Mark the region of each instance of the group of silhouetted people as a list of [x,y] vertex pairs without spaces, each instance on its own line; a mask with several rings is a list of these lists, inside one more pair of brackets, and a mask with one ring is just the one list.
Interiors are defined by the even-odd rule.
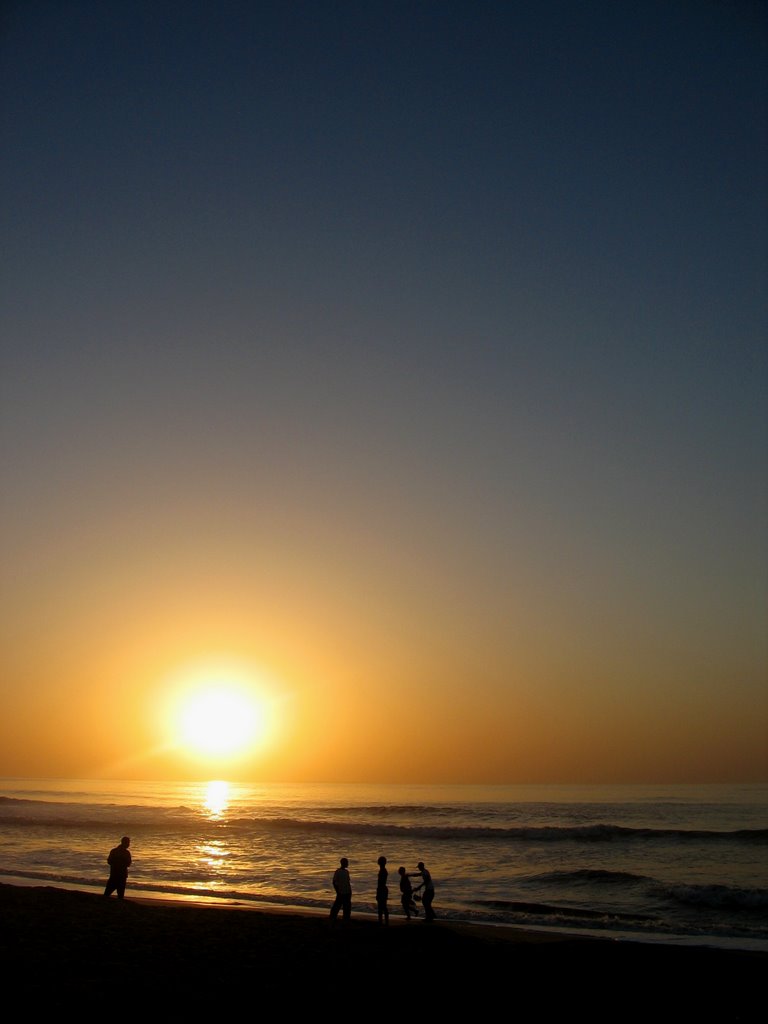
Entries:
[[[415,898],[421,898],[425,921],[433,921],[436,916],[432,907],[435,891],[432,875],[421,860],[417,866],[417,870],[409,874],[403,866],[398,868],[401,904],[407,920],[419,914]],[[119,900],[124,898],[128,872],[132,859],[129,849],[131,837],[123,836],[119,845],[111,850],[106,860],[111,870],[103,895],[109,897],[115,891]],[[341,910],[343,922],[349,921],[351,915],[352,891],[348,858],[342,857],[339,866],[334,873],[332,882],[335,893],[335,899],[330,911],[331,921],[336,921]],[[389,896],[387,858],[381,855],[378,859],[378,872],[376,886],[376,901],[379,924],[389,925],[388,900]],[[417,876],[421,878],[421,883],[414,888],[410,878]]]
[[[431,874],[420,860],[416,871],[409,874],[403,866],[398,868],[401,902],[407,921],[419,913],[415,898],[419,892],[423,908],[425,921],[433,921],[436,916],[432,906],[435,893],[434,885]],[[344,922],[350,919],[352,891],[347,858],[343,857],[333,876],[333,886],[336,896],[330,911],[331,920],[336,922],[340,910]],[[387,858],[381,855],[377,862],[379,867],[376,886],[376,901],[379,925],[388,925],[389,921],[388,900],[389,896]],[[422,881],[414,888],[410,878],[420,876]]]

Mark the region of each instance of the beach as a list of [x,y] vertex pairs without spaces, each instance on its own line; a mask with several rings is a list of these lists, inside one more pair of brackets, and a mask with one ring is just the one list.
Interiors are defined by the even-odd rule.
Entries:
[[768,953],[623,941],[510,928],[394,918],[387,929],[369,917],[352,917],[351,923],[332,926],[325,914],[151,900],[127,896],[123,902],[92,893],[57,888],[0,884],[1,953],[6,972],[6,993],[21,992],[38,1007],[72,1007],[85,1016],[98,1012],[110,1017],[144,1015],[153,1010],[199,1014],[224,1011],[257,1013],[279,1001],[282,1008],[324,1013],[338,1005],[374,1012],[408,1015],[471,1008],[471,1012],[585,1012],[593,1019],[678,1013],[722,1020],[753,1020],[763,1000]]
[[420,860],[427,864],[436,886],[436,907],[442,922],[508,925],[535,931],[569,931],[610,938],[731,946],[768,952],[768,789],[764,786],[655,787],[304,785],[0,779],[0,881],[92,891],[103,889],[107,854],[124,834],[131,836],[130,890],[169,899],[206,899],[272,909],[326,912],[332,894],[331,877],[342,856],[349,859],[357,914],[374,912],[378,857],[386,856],[392,898],[397,896],[398,867],[414,872]]

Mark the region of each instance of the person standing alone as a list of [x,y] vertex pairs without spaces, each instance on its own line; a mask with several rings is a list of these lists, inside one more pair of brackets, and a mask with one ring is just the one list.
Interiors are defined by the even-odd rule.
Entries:
[[105,887],[104,896],[108,897],[116,890],[118,899],[123,899],[126,887],[128,870],[132,862],[131,852],[129,852],[130,840],[129,836],[123,836],[119,845],[110,851],[107,861],[110,867],[110,875]]
[[352,893],[350,877],[348,869],[348,859],[343,857],[340,861],[340,867],[335,870],[333,877],[333,886],[336,896],[330,912],[331,921],[336,921],[341,908],[344,923],[349,921],[351,913],[351,897]]

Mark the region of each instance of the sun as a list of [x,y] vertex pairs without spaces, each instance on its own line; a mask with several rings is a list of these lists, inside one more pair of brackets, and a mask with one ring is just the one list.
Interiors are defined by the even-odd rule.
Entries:
[[213,684],[189,697],[182,709],[179,723],[182,743],[184,747],[200,754],[217,756],[237,754],[259,742],[264,732],[264,717],[263,708],[258,706],[253,696],[234,688],[229,684]]
[[209,762],[232,762],[241,761],[262,752],[274,743],[277,731],[276,710],[276,697],[262,675],[248,666],[226,663],[198,664],[177,670],[169,681],[164,715],[170,746],[189,758]]

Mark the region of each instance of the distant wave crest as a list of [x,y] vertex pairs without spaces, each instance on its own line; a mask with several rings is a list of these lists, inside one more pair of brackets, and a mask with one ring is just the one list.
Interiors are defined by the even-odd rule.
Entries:
[[[202,827],[218,833],[230,831],[238,833],[269,832],[297,832],[363,836],[384,836],[411,837],[428,840],[478,840],[537,843],[581,842],[589,844],[664,840],[706,842],[728,842],[768,843],[768,829],[742,829],[730,831],[687,829],[638,828],[602,823],[585,825],[500,827],[489,825],[455,825],[439,823],[439,808],[377,808],[374,815],[369,807],[365,816],[341,817],[337,808],[329,808],[326,816],[316,811],[309,817],[298,815],[280,815],[242,816],[231,818],[206,818],[186,807],[155,808],[138,805],[103,805],[96,812],[93,806],[74,804],[52,804],[42,801],[0,798],[0,821],[6,827],[106,830],[122,827],[172,833],[199,832]],[[418,816],[420,810],[423,817],[433,819],[429,824],[400,823],[395,819]]]

